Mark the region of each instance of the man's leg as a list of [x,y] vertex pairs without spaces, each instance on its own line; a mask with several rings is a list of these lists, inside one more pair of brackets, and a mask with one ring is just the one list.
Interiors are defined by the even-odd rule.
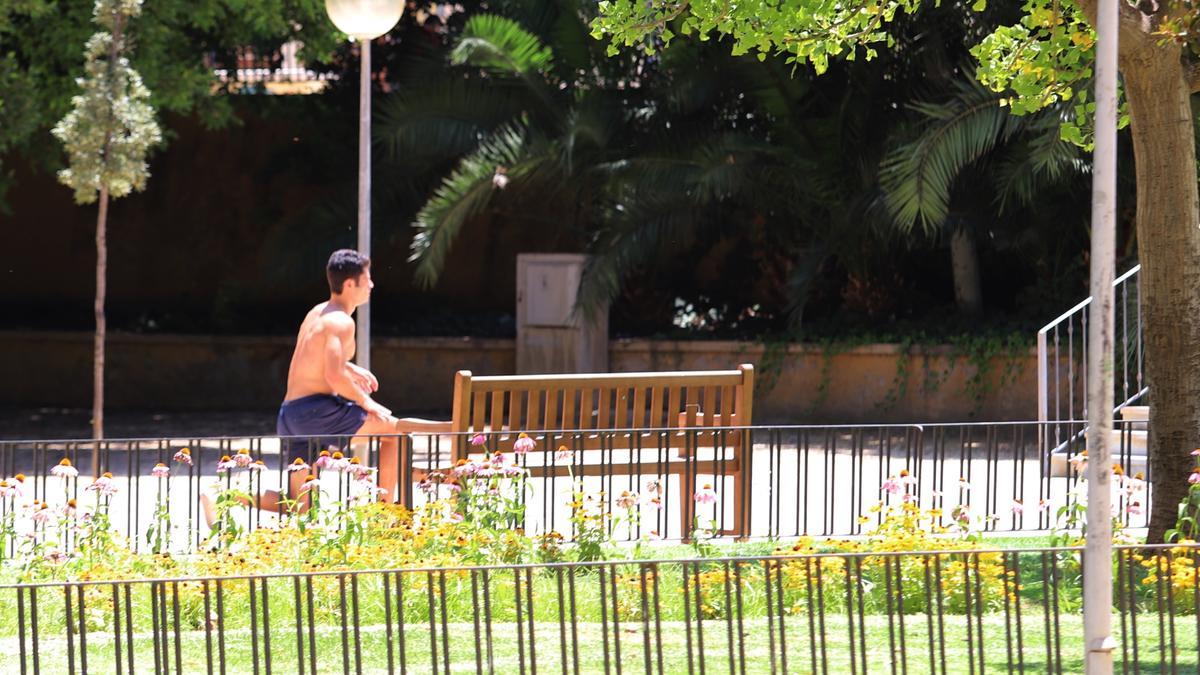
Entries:
[[[309,505],[307,491],[304,487],[304,483],[307,477],[307,472],[299,471],[289,472],[288,501],[293,502],[288,506],[297,513],[302,513],[306,511]],[[257,508],[278,513],[284,513],[284,497],[279,491],[267,490],[262,493]]]
[[[288,505],[295,513],[304,513],[309,508],[309,498],[304,485],[307,476],[305,472],[291,472],[289,476]],[[256,505],[253,499],[240,498],[238,502],[247,507],[256,507],[260,509],[282,514],[285,510],[285,499],[278,490],[263,490]],[[210,496],[206,492],[200,494],[200,502],[206,524],[211,527],[215,521],[215,506]]]
[[388,492],[380,496],[382,501],[389,501],[403,503],[407,497],[407,485],[400,485],[400,439],[395,435],[403,432],[400,427],[402,421],[390,416],[382,420],[376,417],[368,417],[356,434],[356,437],[379,437],[379,460],[377,476],[377,485]]

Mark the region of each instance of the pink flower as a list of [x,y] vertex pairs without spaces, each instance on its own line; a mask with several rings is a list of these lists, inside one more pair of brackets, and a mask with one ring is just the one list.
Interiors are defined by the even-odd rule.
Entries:
[[246,448],[240,448],[234,456],[233,460],[238,468],[246,468],[253,462],[249,452]]
[[517,454],[523,454],[528,452],[534,450],[536,446],[536,442],[525,433],[521,433],[513,445],[513,452]]
[[951,513],[951,517],[960,527],[964,527],[970,524],[970,516],[967,507],[961,504],[954,507]]
[[1126,512],[1130,515],[1136,516],[1143,514],[1143,510],[1142,506],[1139,502],[1133,501],[1129,502],[1126,508]]
[[374,482],[370,480],[357,480],[356,483],[361,487],[365,494],[373,498],[379,496],[386,495],[388,491],[384,488],[380,487]]
[[889,477],[881,486],[881,491],[893,495],[900,494],[904,489],[900,482],[893,477]]
[[262,459],[258,459],[248,466],[247,468],[252,471],[262,471],[267,468],[265,463]]
[[468,477],[477,473],[480,467],[474,462],[469,460],[463,459],[452,469],[452,473],[457,477]]
[[663,508],[661,498],[656,496],[645,500],[644,504],[654,509],[660,510]]
[[159,462],[151,470],[151,476],[158,478],[169,478],[169,469],[166,464]]
[[52,513],[50,510],[48,505],[44,503],[35,504],[35,509],[32,518],[35,524],[45,524],[50,522]]
[[1200,456],[1200,448],[1197,448],[1190,453],[1191,456]]
[[571,462],[573,453],[567,446],[563,445],[558,448],[558,449],[555,455],[555,459],[557,463]]
[[616,505],[621,508],[627,510],[632,508],[638,504],[638,495],[635,493],[631,493],[628,491],[623,491],[619,497],[615,501]]
[[1189,484],[1200,484],[1200,469],[1199,471],[1194,472],[1189,476],[1188,481]]
[[173,459],[175,461],[190,466],[194,465],[190,453],[190,449],[185,447],[174,454]]
[[899,472],[899,481],[901,485],[907,486],[916,485],[918,481],[915,477],[911,476],[908,470],[904,469]]
[[653,479],[648,481],[645,485],[645,491],[651,494],[659,494],[661,490],[661,482],[657,479]]
[[321,450],[317,459],[313,465],[313,469],[326,469],[332,461],[331,453],[327,450]]
[[1016,515],[1023,514],[1024,510],[1024,506],[1021,500],[1013,500],[1010,506],[1011,512]]
[[116,493],[117,489],[111,473],[105,472],[101,477],[95,480],[92,484],[85,488],[85,491],[95,491],[101,496],[110,496]]
[[16,498],[20,496],[20,491],[17,485],[6,480],[0,480],[0,498]]
[[63,458],[58,465],[54,466],[50,471],[51,475],[62,478],[74,478],[78,476],[78,470],[73,467],[69,459]]
[[969,481],[964,477],[960,477],[958,480],[958,486],[961,491],[969,491],[971,486]]
[[715,504],[717,501],[718,495],[710,484],[705,484],[700,490],[695,493],[694,498],[695,502],[699,504]]
[[218,461],[216,469],[218,474],[226,473],[228,471],[237,467],[237,463],[229,455],[225,455]]
[[1041,499],[1038,503],[1038,512],[1044,512],[1050,510],[1050,502],[1046,499]]
[[296,458],[287,468],[287,472],[306,471],[310,471],[311,467],[300,458]]
[[356,480],[365,481],[371,477],[375,471],[375,469],[361,464],[361,461],[357,458],[352,458],[349,463],[348,471]]
[[477,446],[481,446],[486,444],[487,440],[486,435],[480,433],[473,436],[470,441],[471,445]]
[[332,471],[339,472],[345,472],[349,470],[350,462],[340,451],[333,452],[326,468]]

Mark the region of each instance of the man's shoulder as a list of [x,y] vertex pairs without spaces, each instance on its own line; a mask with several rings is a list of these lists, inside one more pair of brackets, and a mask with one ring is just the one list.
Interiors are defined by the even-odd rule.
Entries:
[[323,311],[316,317],[319,324],[323,329],[339,334],[353,331],[355,326],[353,318],[348,314],[343,311],[338,310],[336,311]]

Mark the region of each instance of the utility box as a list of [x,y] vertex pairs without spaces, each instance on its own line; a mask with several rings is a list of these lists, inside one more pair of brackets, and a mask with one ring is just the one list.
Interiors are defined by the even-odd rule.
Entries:
[[517,369],[519,374],[608,372],[608,306],[601,308],[590,322],[573,312],[587,256],[582,254],[518,254],[517,259]]

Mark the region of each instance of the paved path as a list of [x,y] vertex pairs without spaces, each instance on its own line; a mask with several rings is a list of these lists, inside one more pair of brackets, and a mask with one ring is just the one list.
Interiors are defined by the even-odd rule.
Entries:
[[[831,444],[836,450],[804,449],[804,443],[755,438],[750,495],[753,537],[789,538],[801,535],[849,535],[871,527],[858,521],[881,497],[880,485],[906,468],[917,483],[910,489],[921,494],[921,505],[941,508],[947,520],[956,505],[966,503],[973,518],[999,530],[1045,530],[1050,524],[1050,514],[1067,501],[1073,482],[1061,477],[1042,482],[1038,461],[1015,447],[993,446],[989,449],[968,443],[941,450],[948,457],[940,460],[935,442],[926,442],[909,458],[889,447],[850,442]],[[204,536],[196,499],[216,481],[215,462],[219,454],[247,446],[274,469],[263,472],[256,489],[275,489],[280,481],[277,439],[229,439],[218,444],[183,441],[142,444],[132,451],[113,452],[109,465],[117,476],[118,491],[111,503],[114,524],[123,531],[144,533],[153,516],[160,485],[176,528],[175,546],[185,548],[190,527],[192,543]],[[528,497],[527,530],[534,532],[550,529],[570,533],[571,479],[563,478],[536,479]],[[680,498],[690,499],[693,489],[682,490],[676,475],[663,477],[663,511],[644,505],[638,509],[639,527],[618,530],[618,536],[680,538],[691,525],[680,522]],[[90,447],[9,447],[9,458],[0,462],[0,469],[9,475],[21,470],[33,476],[39,467],[51,467],[64,452],[73,453],[84,476],[90,475]],[[610,499],[626,490],[645,494],[653,469],[640,476],[589,477],[583,480],[585,493],[607,492]],[[732,477],[717,481],[701,475],[697,483],[713,483],[719,495],[718,505],[701,509],[701,522],[732,523]],[[159,458],[166,460],[182,445],[191,444],[198,464],[190,477],[173,464],[173,476],[161,482],[148,474]],[[36,497],[57,505],[67,498],[58,479],[50,478],[26,487],[27,499]],[[270,527],[274,515],[256,511],[244,514],[249,522]],[[644,450],[643,464],[651,468],[656,451]],[[79,493],[82,506],[91,505],[92,494]],[[416,452],[420,459],[429,449],[418,441]],[[629,462],[628,454],[616,453],[613,462]],[[89,478],[79,478],[77,490],[91,483]],[[1041,513],[1039,501],[1044,500],[1049,513]]]

